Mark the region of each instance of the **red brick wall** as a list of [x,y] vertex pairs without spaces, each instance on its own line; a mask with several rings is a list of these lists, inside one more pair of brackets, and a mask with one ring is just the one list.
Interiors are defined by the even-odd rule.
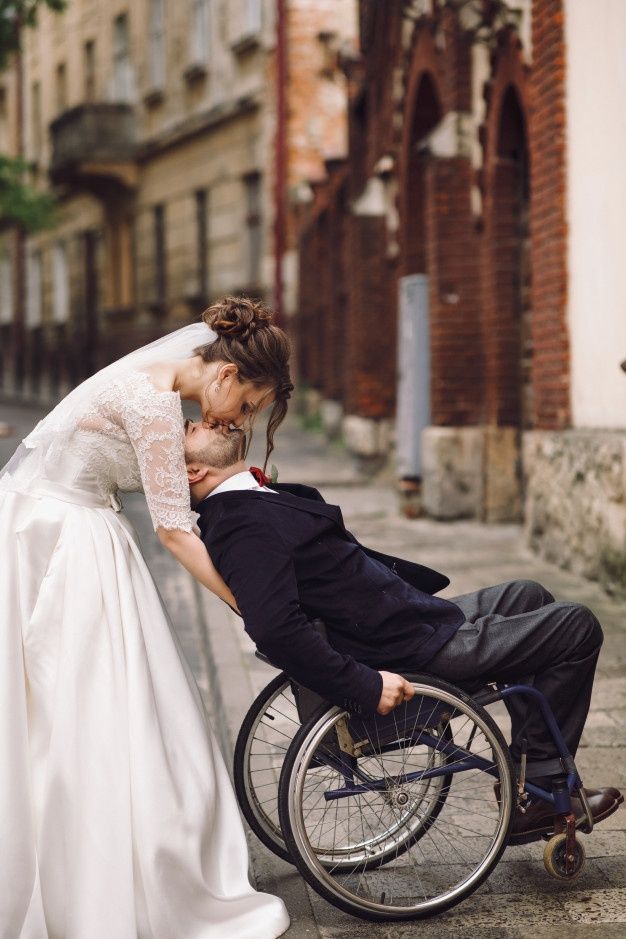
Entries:
[[[356,47],[356,37],[352,35],[353,18],[347,5],[330,0],[299,0],[287,4],[288,102],[286,150],[288,170],[288,186],[293,187],[303,180],[323,180],[326,176],[324,161],[327,156],[341,156],[345,154],[347,139],[347,82],[336,61],[332,43]],[[297,233],[297,222],[292,213],[288,213],[288,244],[294,243]],[[336,37],[326,44],[321,37],[325,34]],[[270,160],[275,158],[270,150]]]
[[319,381],[319,344],[317,340],[318,327],[317,318],[317,274],[319,262],[317,228],[313,222],[300,234],[299,264],[299,296],[298,309],[294,326],[298,381],[316,386]]
[[531,177],[532,205],[531,209],[533,342],[534,347],[533,386],[535,426],[548,429],[564,428],[570,423],[569,343],[566,319],[567,281],[566,255],[567,229],[565,210],[565,62],[563,8],[562,0],[533,0],[532,11],[533,66],[530,82],[531,108],[530,123]]
[[521,311],[519,307],[520,244],[519,235],[521,206],[518,194],[520,186],[520,168],[511,161],[500,160],[494,162],[489,171],[483,258],[484,280],[484,328],[486,416],[487,423],[503,426],[519,426],[521,422],[520,380],[521,376]]
[[436,47],[433,32],[429,24],[423,23],[414,31],[412,53],[408,62],[404,85],[403,120],[402,139],[400,143],[399,178],[399,205],[401,225],[400,240],[402,274],[422,273],[426,271],[425,194],[425,157],[416,151],[415,142],[433,129],[440,121],[444,111],[445,81],[441,56]]
[[375,419],[388,417],[393,413],[395,402],[396,352],[395,308],[395,275],[385,255],[386,229],[385,219],[380,216],[351,216],[347,217],[345,252],[348,297],[343,354],[343,366],[346,378],[345,405],[347,413]]
[[[470,110],[470,48],[449,9],[438,12],[445,42],[436,44],[434,24],[424,18],[416,24],[411,49],[407,49],[401,138],[394,142],[398,111],[394,118],[390,74],[394,59],[383,60],[381,38],[400,35],[386,5],[385,21],[377,32],[375,14],[363,62],[353,69],[350,155],[344,173],[348,202],[359,196],[380,155],[393,153],[398,169],[401,253],[398,266],[389,262],[386,223],[382,217],[355,218],[337,205],[337,191],[326,185],[325,204],[329,210],[325,254],[317,246],[310,256],[330,269],[309,278],[302,307],[317,314],[319,330],[308,327],[306,353],[311,363],[309,378],[330,398],[343,399],[347,412],[375,418],[393,415],[396,375],[397,273],[427,272],[430,288],[433,423],[443,425],[467,425],[485,422],[512,426],[563,427],[569,422],[569,356],[566,320],[565,128],[562,0],[540,0],[533,7],[533,66],[530,74],[515,32],[502,32],[492,60],[492,80],[487,90],[488,114],[482,133],[484,168],[477,177],[467,157],[448,159],[415,156],[414,140],[432,127],[429,109],[417,95],[425,73],[432,85],[430,110],[437,120],[450,110]],[[512,87],[519,105],[523,158],[511,154],[501,139],[503,106]],[[530,248],[526,235],[529,193],[523,191],[523,177],[528,178],[528,155],[531,168]],[[478,184],[483,192],[482,220],[472,211],[472,188]],[[532,347],[532,384],[528,380]],[[403,5],[393,7],[398,18]]]
[[323,366],[323,381],[322,390],[325,398],[340,402],[344,401],[346,381],[345,364],[345,340],[346,314],[348,298],[347,289],[347,271],[344,263],[346,220],[345,187],[340,187],[329,209],[327,287],[325,294],[328,312],[325,335],[325,354]]
[[526,426],[533,421],[525,406],[528,377],[522,364],[531,354],[525,334],[529,273],[527,269],[528,180],[527,109],[527,67],[523,62],[519,40],[514,32],[502,36],[492,60],[492,78],[485,91],[488,104],[487,120],[482,130],[484,165],[481,175],[483,202],[482,266],[483,276],[482,292],[483,336],[485,359],[485,418],[488,423],[503,426]]
[[431,334],[431,403],[433,424],[472,424],[481,420],[483,384],[480,300],[480,274],[477,259],[479,246],[471,211],[471,189],[473,173],[468,157],[445,159],[423,156],[416,152],[416,143],[436,125],[447,111],[470,109],[470,58],[468,40],[459,32],[456,19],[451,10],[442,12],[443,49],[436,45],[432,24],[425,21],[418,24],[413,39],[413,48],[406,74],[400,185],[402,273],[428,273]]
[[479,423],[482,416],[483,370],[480,310],[480,270],[477,257],[479,247],[471,215],[470,192],[472,170],[468,158],[432,159],[428,165],[426,175],[426,233],[431,333],[431,403],[433,424],[442,425],[463,425]]
[[451,8],[444,8],[441,12],[441,23],[444,40],[442,59],[443,86],[442,91],[444,110],[470,111],[471,107],[471,44],[467,35],[463,33],[459,27],[457,16]]

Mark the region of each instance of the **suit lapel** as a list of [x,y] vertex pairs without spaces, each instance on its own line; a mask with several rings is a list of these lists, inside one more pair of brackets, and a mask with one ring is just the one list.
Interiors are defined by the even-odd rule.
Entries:
[[212,512],[217,510],[219,506],[224,506],[228,501],[239,502],[252,499],[259,499],[268,500],[277,504],[289,507],[305,513],[324,517],[329,519],[341,529],[343,533],[347,534],[340,508],[323,502],[294,495],[284,490],[277,492],[261,492],[253,490],[227,491],[210,497],[202,502],[198,509],[201,516],[205,516],[208,522]]
[[[314,498],[303,497],[288,491],[290,484],[276,484],[278,492],[261,492],[249,490],[224,492],[201,502],[200,523],[202,529],[203,517],[210,526],[211,512],[223,508],[229,499],[240,504],[244,501],[264,499],[312,515],[320,516],[328,519],[335,524],[346,539],[355,544],[360,544],[345,527],[340,508]],[[434,594],[448,585],[450,581],[445,575],[415,563],[383,554],[361,546],[366,554],[397,573],[404,581],[423,592]]]
[[336,524],[345,532],[345,526],[340,508],[327,503],[294,495],[284,490],[276,493],[268,492],[259,494],[264,498],[281,505],[288,505],[293,508],[303,512],[328,518]]

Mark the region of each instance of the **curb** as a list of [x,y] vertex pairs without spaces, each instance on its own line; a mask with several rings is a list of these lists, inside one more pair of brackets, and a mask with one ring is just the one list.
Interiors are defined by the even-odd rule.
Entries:
[[[253,654],[244,650],[245,637],[241,619],[214,595],[194,581],[194,589],[200,627],[200,654],[206,676],[215,724],[213,728],[217,736],[231,776],[235,741],[242,720],[257,692],[248,658],[255,662]],[[286,939],[319,939],[320,935],[306,884],[293,867],[275,856],[248,831],[251,881],[256,889],[280,896],[286,904],[291,917],[291,926],[284,935]],[[271,674],[268,668],[267,681]]]

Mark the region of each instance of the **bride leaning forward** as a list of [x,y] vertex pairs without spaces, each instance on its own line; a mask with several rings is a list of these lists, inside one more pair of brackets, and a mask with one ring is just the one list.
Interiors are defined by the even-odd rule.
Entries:
[[144,489],[154,527],[161,541],[200,582],[232,604],[232,597],[194,532],[184,458],[181,398],[199,402],[205,420],[243,428],[264,407],[271,406],[267,435],[268,455],[291,393],[288,340],[265,308],[248,300],[228,299],[206,311],[203,322],[181,329],[105,368],[68,395],[23,442],[0,475],[0,753],[0,939],[276,939],[290,922],[281,900],[250,888],[245,838],[232,788],[195,685],[127,519],[119,509],[118,490]]

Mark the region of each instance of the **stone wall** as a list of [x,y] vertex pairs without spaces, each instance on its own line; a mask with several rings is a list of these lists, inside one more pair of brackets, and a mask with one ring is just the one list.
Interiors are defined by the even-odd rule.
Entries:
[[519,432],[514,428],[483,426],[471,427],[427,427],[422,435],[423,458],[423,480],[422,507],[426,514],[437,519],[448,520],[463,518],[474,518],[490,523],[521,521],[520,487]]
[[615,431],[571,430],[566,432],[534,431],[526,433],[523,440],[526,532],[529,545],[545,558],[586,577],[599,580],[608,591],[626,595],[626,432]]

